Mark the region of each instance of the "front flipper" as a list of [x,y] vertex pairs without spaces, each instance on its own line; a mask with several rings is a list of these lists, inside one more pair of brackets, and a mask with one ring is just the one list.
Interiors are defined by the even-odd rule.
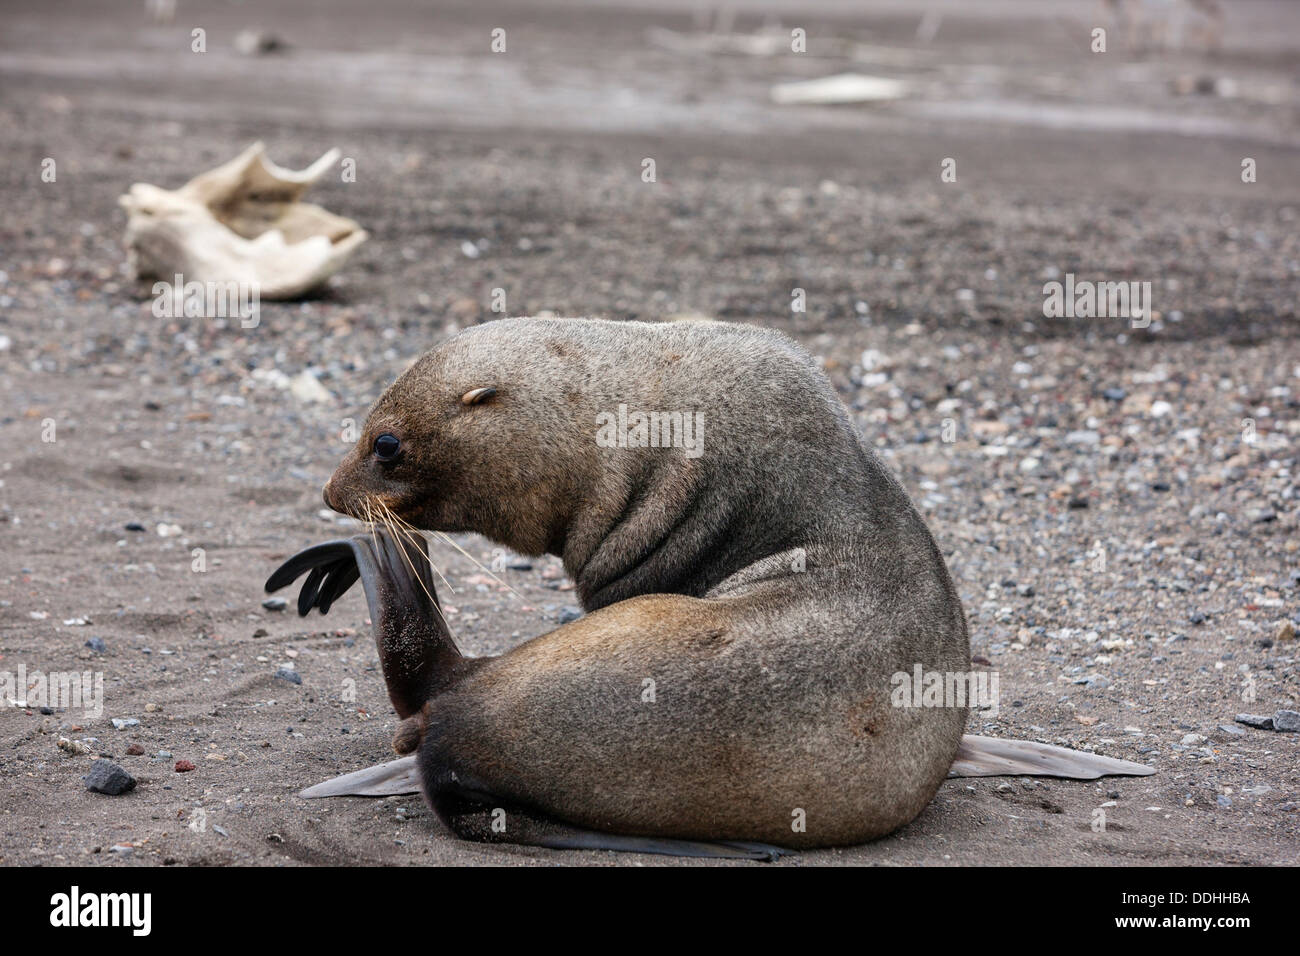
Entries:
[[430,562],[422,544],[405,536],[397,538],[379,529],[372,534],[331,541],[304,550],[287,559],[265,583],[268,593],[287,586],[303,574],[308,573],[296,604],[303,617],[315,606],[323,613],[359,579],[364,586],[389,697],[399,716],[405,719],[417,714],[429,698],[448,682],[464,660],[453,642],[436,597]]
[[[463,838],[483,842],[504,842],[558,849],[606,850],[687,857],[751,860],[772,862],[792,851],[761,843],[737,841],[706,841],[625,835],[592,831],[574,827],[533,812],[512,808],[507,815],[501,808],[503,801],[477,793],[469,799],[443,794],[434,800],[453,831]],[[421,793],[422,787],[416,757],[408,756],[330,779],[301,791],[298,796],[307,799],[347,796],[382,797]],[[496,838],[492,825],[492,814],[502,814],[510,820],[509,837]]]
[[1069,779],[1091,780],[1106,776],[1144,776],[1156,773],[1155,769],[1141,764],[1036,742],[1005,740],[975,735],[964,735],[956,757],[948,774],[949,778],[1018,775],[1058,777]]
[[475,842],[532,846],[563,850],[600,850],[672,856],[773,862],[792,851],[763,843],[728,840],[705,840],[633,835],[590,830],[564,822],[534,808],[522,806],[507,799],[452,784],[429,792],[430,801],[441,820],[460,838]]

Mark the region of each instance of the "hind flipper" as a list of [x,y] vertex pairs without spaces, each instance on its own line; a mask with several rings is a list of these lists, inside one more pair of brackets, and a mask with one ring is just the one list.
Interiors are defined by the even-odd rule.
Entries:
[[1070,779],[1091,780],[1106,776],[1145,776],[1155,773],[1155,769],[1141,764],[1045,744],[1028,741],[1003,740],[975,735],[964,735],[948,777],[973,777],[1019,775],[1056,777]]
[[356,796],[379,797],[418,793],[421,789],[415,756],[410,756],[377,765],[330,779],[301,791],[298,796],[309,799],[340,796]]
[[297,602],[299,614],[305,616],[315,606],[323,613],[358,579],[363,583],[388,693],[399,716],[405,719],[417,714],[428,699],[448,681],[464,660],[454,643],[437,600],[430,561],[421,541],[376,530],[373,534],[332,541],[303,550],[287,559],[265,583],[268,593],[287,586],[303,574],[308,573]]

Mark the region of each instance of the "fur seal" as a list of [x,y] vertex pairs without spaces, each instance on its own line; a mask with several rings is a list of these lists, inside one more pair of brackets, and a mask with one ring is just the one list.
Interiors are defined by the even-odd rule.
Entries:
[[[1005,746],[988,762],[977,737],[963,739],[967,706],[896,706],[896,674],[970,672],[966,619],[940,551],[901,485],[860,441],[840,400],[810,356],[778,331],[714,322],[647,323],[575,319],[511,319],[469,328],[421,357],[374,403],[361,438],[323,489],[326,505],[357,518],[391,515],[387,531],[316,546],[291,557],[266,583],[271,592],[309,571],[298,609],[327,608],[360,577],[365,588],[389,695],[402,720],[393,747],[415,756],[332,781],[303,795],[404,792],[416,783],[440,818],[460,837],[479,841],[769,859],[782,849],[857,844],[888,833],[916,818],[960,756],[966,773],[1149,772],[1138,765],[1064,751],[1073,760],[1058,764],[1041,744]],[[587,615],[492,659],[462,656],[442,619],[424,548],[402,528],[477,532],[520,553],[559,555]]]

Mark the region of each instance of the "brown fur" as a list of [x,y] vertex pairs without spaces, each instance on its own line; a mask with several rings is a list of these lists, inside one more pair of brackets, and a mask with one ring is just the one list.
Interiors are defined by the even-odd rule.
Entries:
[[[497,657],[453,665],[423,708],[398,731],[402,750],[418,744],[425,791],[441,815],[465,836],[490,838],[464,803],[464,793],[588,831],[711,840],[760,840],[784,846],[844,845],[879,836],[909,821],[927,804],[953,762],[965,721],[965,709],[891,707],[891,675],[919,664],[931,671],[968,671],[969,651],[965,619],[940,553],[902,488],[860,442],[829,383],[797,345],[773,331],[724,324],[522,319],[490,323],[463,332],[421,358],[377,400],[360,441],[325,487],[328,505],[358,516],[375,496],[419,529],[479,532],[520,552],[560,554],[589,615]],[[605,448],[596,444],[596,414],[616,411],[621,402],[633,410],[699,412],[704,418],[703,455],[689,458],[680,448]],[[387,431],[402,440],[401,457],[386,465],[372,454],[374,438]],[[483,386],[497,391],[481,404],[465,406],[460,396]],[[385,663],[395,700],[411,693]],[[806,832],[791,828],[799,810],[806,814]]]

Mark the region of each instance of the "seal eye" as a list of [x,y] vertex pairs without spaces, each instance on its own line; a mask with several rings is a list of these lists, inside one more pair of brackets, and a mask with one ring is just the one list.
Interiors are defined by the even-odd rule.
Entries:
[[385,433],[378,436],[374,442],[373,448],[375,456],[383,461],[391,461],[398,453],[401,446],[400,440],[395,436],[389,433]]

